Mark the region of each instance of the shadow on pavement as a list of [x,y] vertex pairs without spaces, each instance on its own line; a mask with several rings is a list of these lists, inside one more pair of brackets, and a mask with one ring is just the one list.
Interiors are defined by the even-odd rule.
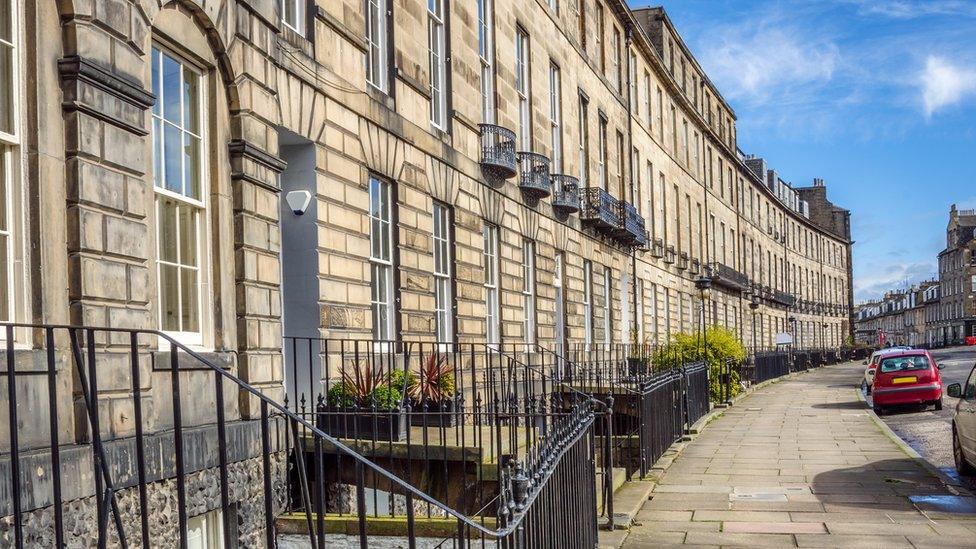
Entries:
[[866,410],[864,403],[860,401],[844,401],[846,402],[841,402],[819,403],[810,406],[817,409],[834,409],[857,410]]
[[976,498],[966,495],[961,496],[948,489],[940,478],[935,477],[917,461],[909,458],[879,460],[862,465],[836,469],[816,474],[810,486],[811,491],[820,502],[835,508],[868,509],[886,511],[910,511],[919,510],[976,515]]

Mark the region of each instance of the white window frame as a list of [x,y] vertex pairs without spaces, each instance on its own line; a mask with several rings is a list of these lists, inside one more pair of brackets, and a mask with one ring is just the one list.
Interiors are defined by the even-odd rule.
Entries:
[[219,509],[216,509],[190,518],[187,521],[187,549],[218,549],[224,547],[223,511]]
[[[394,220],[393,213],[394,209],[392,183],[384,179],[371,175],[369,181],[370,206],[368,215],[370,222],[371,305],[372,321],[372,336],[374,341],[390,341],[395,339],[396,300],[394,284],[395,265]],[[378,189],[375,195],[386,198],[378,208],[373,206],[374,188]],[[382,309],[386,310],[386,323],[380,323]],[[373,231],[374,225],[379,226],[380,232]],[[381,296],[380,289],[385,291]],[[379,215],[374,215],[375,210]],[[378,249],[381,253],[377,254]]]
[[427,4],[428,24],[428,43],[429,63],[430,121],[433,126],[444,131],[447,122],[446,87],[446,41],[444,0],[429,0]]
[[[151,49],[158,52],[159,71],[162,76],[163,57],[168,56],[181,66],[179,89],[183,90],[184,71],[191,71],[198,80],[198,104],[199,136],[184,128],[184,119],[186,115],[185,94],[180,94],[180,122],[178,126],[167,120],[162,112],[165,102],[162,91],[166,87],[161,83],[158,91],[153,82],[153,92],[157,93],[158,101],[151,114],[152,126],[151,131],[156,132],[157,122],[160,128],[172,127],[181,132],[181,144],[187,135],[199,140],[199,200],[186,195],[186,177],[185,154],[180,155],[180,175],[183,192],[176,192],[165,188],[165,131],[158,135],[158,139],[153,141],[154,155],[159,155],[158,163],[162,173],[155,173],[156,157],[153,158],[154,174],[154,210],[156,237],[156,268],[157,284],[156,293],[158,313],[157,320],[162,332],[187,345],[204,347],[208,342],[211,323],[206,311],[210,310],[211,294],[205,290],[212,287],[212,274],[209,262],[210,253],[209,204],[209,181],[210,169],[208,160],[209,140],[206,132],[209,114],[206,108],[209,82],[205,72],[182,55],[163,44],[154,41]],[[179,275],[184,270],[191,270],[192,266],[181,262],[181,236],[177,234],[176,262],[161,260],[160,255],[162,234],[159,215],[161,199],[174,201],[179,207],[193,210],[196,217],[194,241],[197,253],[195,270],[197,274],[197,314],[198,331],[164,329],[162,294],[162,266],[175,266]],[[182,277],[178,277],[177,293],[182,304]],[[160,346],[167,346],[166,342],[159,340]],[[157,143],[160,150],[155,150]]]
[[500,288],[499,275],[500,271],[499,254],[499,231],[498,226],[489,223],[485,223],[483,230],[484,247],[483,254],[485,262],[485,280],[484,285],[486,293],[486,340],[488,344],[496,346],[501,343]]
[[601,115],[599,119],[598,130],[598,175],[599,189],[608,190],[607,155],[607,127],[608,123],[606,119]]
[[496,106],[494,72],[494,49],[493,0],[477,0],[478,4],[479,52],[481,70],[482,117],[485,123],[493,124],[496,120]]
[[580,188],[585,188],[588,184],[588,155],[589,151],[588,142],[588,108],[589,110],[588,99],[581,91],[578,95],[578,132],[579,174]]
[[519,123],[518,136],[518,150],[530,151],[532,147],[532,127],[531,106],[530,45],[528,33],[521,27],[516,27],[515,48],[516,61],[515,74],[516,80],[515,84],[518,103],[518,119]]
[[552,173],[562,173],[562,165],[563,159],[561,127],[561,90],[560,71],[559,66],[551,61],[549,74],[550,128],[552,155],[551,165],[552,169]]
[[452,243],[452,213],[450,207],[438,202],[434,202],[433,211],[433,227],[432,238],[434,262],[435,301],[435,314],[436,340],[441,343],[452,343],[454,335],[453,321],[454,315]]
[[589,260],[584,260],[583,269],[583,277],[584,293],[583,297],[584,319],[584,342],[588,350],[594,341],[593,294],[593,275],[592,262]]
[[389,89],[388,36],[388,15],[387,0],[365,0],[365,17],[366,29],[365,36],[367,44],[366,63],[366,79],[367,83],[383,93],[388,93]]
[[612,271],[610,267],[606,266],[604,268],[604,342],[608,347],[612,342],[612,323],[611,316],[612,312],[611,303],[612,296],[611,291],[612,279]]
[[[0,39],[0,48],[9,49],[11,61],[9,79],[1,84],[9,87],[9,108],[10,124],[9,131],[0,130],[0,193],[3,197],[5,226],[0,226],[0,234],[5,238],[5,246],[6,262],[4,276],[6,284],[4,291],[6,295],[6,317],[0,317],[0,321],[14,321],[17,317],[16,298],[19,278],[15,269],[17,247],[13,244],[19,233],[14,229],[19,226],[16,213],[21,208],[15,208],[14,203],[17,199],[20,179],[19,175],[20,163],[19,135],[20,119],[20,47],[20,9],[18,0],[0,0],[9,6],[10,22],[10,41]],[[0,340],[6,340],[6,330],[0,330]]]
[[[306,0],[279,0],[279,6],[281,17],[281,23],[285,26],[299,34],[304,36],[305,32],[306,8]],[[293,5],[295,14],[295,21],[289,21],[286,15],[286,5]]]
[[535,242],[524,238],[523,243],[522,265],[523,277],[522,283],[523,305],[523,327],[524,331],[523,336],[525,343],[532,344],[536,343],[536,301]]
[[645,338],[644,313],[644,281],[638,276],[635,281],[636,320],[638,344],[642,344]]

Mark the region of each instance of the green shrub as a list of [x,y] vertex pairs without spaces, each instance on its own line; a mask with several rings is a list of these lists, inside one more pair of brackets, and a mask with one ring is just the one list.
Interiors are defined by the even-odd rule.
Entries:
[[[734,364],[741,364],[745,357],[745,348],[732,331],[722,327],[711,327],[706,330],[703,339],[700,332],[674,334],[670,342],[658,349],[654,361],[656,370],[679,367],[683,364],[705,360],[709,368],[709,385],[710,399],[714,402],[719,402],[723,390],[720,377],[725,368],[726,359],[731,359]],[[730,392],[733,397],[741,391],[739,372],[733,368],[730,378]]]
[[333,384],[327,392],[327,403],[329,406],[344,407],[350,407],[356,405],[356,395],[355,388],[346,382],[340,381]]
[[399,389],[386,385],[381,385],[376,388],[370,396],[369,402],[365,403],[367,407],[375,407],[381,409],[394,409],[399,408],[402,398],[402,394]]

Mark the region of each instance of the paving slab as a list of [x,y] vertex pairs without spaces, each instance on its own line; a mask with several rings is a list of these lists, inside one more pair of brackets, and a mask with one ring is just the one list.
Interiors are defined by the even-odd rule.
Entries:
[[622,547],[695,546],[804,547],[950,547],[961,545],[976,547],[976,499],[946,486],[940,477],[878,426],[854,392],[863,372],[861,364],[847,363],[796,375],[757,389],[713,420],[658,468],[658,483],[639,513]]

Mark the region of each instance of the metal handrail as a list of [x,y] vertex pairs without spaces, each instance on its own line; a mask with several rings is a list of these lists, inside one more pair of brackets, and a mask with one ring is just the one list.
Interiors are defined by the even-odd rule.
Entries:
[[[186,510],[182,484],[184,480],[182,447],[181,396],[179,388],[180,363],[178,353],[191,357],[203,368],[212,372],[220,379],[229,381],[260,403],[264,468],[265,518],[269,525],[266,533],[268,546],[275,545],[271,500],[269,420],[273,412],[293,426],[296,439],[298,425],[314,437],[317,450],[326,442],[356,462],[359,475],[365,467],[382,477],[399,490],[441,510],[444,514],[456,518],[459,524],[493,538],[503,538],[517,530],[555,468],[535,472],[542,477],[517,495],[509,509],[511,517],[502,528],[489,528],[408,483],[266,395],[256,388],[164,332],[152,329],[133,329],[73,325],[0,322],[7,335],[6,342],[7,370],[1,374],[8,376],[8,391],[11,395],[13,456],[14,460],[19,449],[16,443],[16,405],[14,376],[18,374],[14,365],[14,329],[43,330],[46,336],[50,375],[54,375],[54,332],[64,330],[73,338],[79,332],[87,335],[86,347],[90,372],[96,371],[95,354],[95,333],[129,335],[129,348],[132,353],[138,352],[138,336],[152,337],[168,344],[173,382],[174,425],[176,445],[177,482],[180,488],[180,540],[186,542]],[[570,447],[584,436],[594,419],[591,410],[564,431],[568,436],[563,440],[549,439],[543,443],[556,453],[547,456],[551,464],[557,463]],[[20,519],[19,484],[14,475],[15,546],[23,547]],[[223,383],[216,382],[218,429],[222,429],[226,420],[223,415]],[[110,484],[104,491],[100,485],[101,475],[96,473],[97,501],[104,497],[106,502],[114,504],[114,494]],[[93,444],[100,447],[102,436],[97,424],[97,411],[89,409],[89,414],[93,422],[91,434]],[[144,521],[146,509],[142,465],[140,461],[141,504]],[[221,438],[221,475],[226,475],[226,452]],[[105,540],[104,521],[107,517],[100,509],[100,542]],[[133,372],[139,373],[138,354],[131,356]],[[90,396],[97,397],[97,385],[92,381]],[[223,498],[227,497],[225,480],[222,484]],[[141,436],[141,425],[137,422],[137,438]],[[57,452],[59,443],[52,443],[52,452]],[[116,522],[121,520],[117,510],[113,510]],[[309,496],[306,488],[303,494],[307,504]],[[304,465],[300,465],[300,473],[304,479]],[[125,534],[120,528],[119,535],[124,540]],[[76,352],[75,361],[83,358]],[[148,532],[143,529],[143,542]],[[365,530],[361,527],[361,536],[365,536]],[[316,534],[309,528],[309,536]],[[72,345],[79,351],[81,346]],[[413,513],[408,513],[409,522]]]

